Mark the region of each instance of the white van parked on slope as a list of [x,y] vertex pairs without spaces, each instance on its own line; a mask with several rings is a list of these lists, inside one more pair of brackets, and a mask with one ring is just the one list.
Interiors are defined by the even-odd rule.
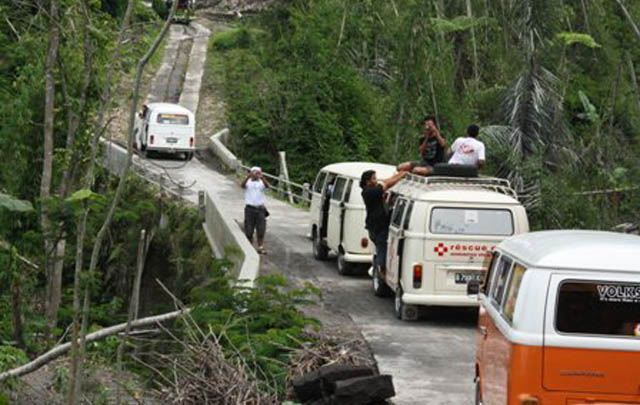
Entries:
[[466,295],[466,285],[469,280],[482,279],[486,273],[489,260],[497,244],[512,235],[528,232],[529,228],[526,212],[507,180],[495,178],[425,177],[409,175],[390,190],[393,208],[388,240],[387,267],[385,274],[375,267],[372,274],[374,294],[378,296],[395,295],[395,312],[399,319],[415,319],[418,315],[418,306],[478,306],[478,301]]
[[339,274],[347,274],[352,273],[357,264],[371,264],[374,246],[368,237],[368,233],[365,227],[366,211],[359,184],[362,173],[368,170],[375,170],[378,178],[383,179],[390,177],[395,173],[395,167],[390,165],[375,163],[359,162],[335,163],[320,169],[313,186],[310,214],[310,224],[314,257],[319,260],[327,260],[330,251],[337,255],[338,269]]
[[153,152],[159,152],[171,154],[181,154],[186,161],[193,158],[195,150],[195,115],[187,109],[177,104],[163,103],[152,103],[144,106],[140,114],[135,131],[135,144],[144,155],[148,156]]

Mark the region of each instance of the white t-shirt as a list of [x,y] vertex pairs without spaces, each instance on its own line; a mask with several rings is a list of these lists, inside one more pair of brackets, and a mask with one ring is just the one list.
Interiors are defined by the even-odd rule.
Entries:
[[485,160],[485,147],[483,143],[472,137],[459,137],[454,142],[451,147],[453,154],[448,163],[450,164],[471,165],[476,166],[479,160]]
[[265,186],[262,180],[253,180],[249,179],[245,185],[245,204],[255,206],[261,206],[265,204],[265,200],[264,193]]

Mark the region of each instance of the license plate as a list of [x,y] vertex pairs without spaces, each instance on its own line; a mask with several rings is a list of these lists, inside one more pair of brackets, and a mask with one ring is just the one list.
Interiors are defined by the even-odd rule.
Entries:
[[178,139],[176,138],[166,138],[166,142],[170,144],[174,144],[178,142]]
[[469,280],[476,280],[481,281],[482,279],[482,274],[478,273],[455,273],[455,275],[454,279],[456,284],[467,284]]

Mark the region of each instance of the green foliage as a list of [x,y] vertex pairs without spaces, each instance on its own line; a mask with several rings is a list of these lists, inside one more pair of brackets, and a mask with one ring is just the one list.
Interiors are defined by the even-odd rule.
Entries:
[[22,365],[26,363],[28,359],[25,353],[21,350],[12,346],[4,345],[0,345],[0,373]]
[[211,46],[220,51],[233,49],[236,48],[248,48],[256,38],[267,34],[263,31],[258,29],[249,29],[246,27],[239,27],[220,32],[213,37],[211,41]]
[[438,32],[447,33],[470,30],[472,28],[486,26],[495,22],[494,20],[484,17],[476,19],[466,16],[459,16],[450,20],[441,18],[431,18],[432,25],[432,29]]
[[589,48],[599,48],[602,46],[596,42],[594,38],[587,34],[572,32],[563,32],[555,35],[563,44],[567,46],[575,44],[579,44],[585,46]]
[[152,0],[152,8],[157,14],[161,19],[165,19],[168,17],[169,13],[169,9],[165,0]]
[[21,200],[17,199],[10,195],[2,193],[0,193],[0,208],[4,209],[10,212],[29,212],[33,211],[33,206],[29,201]]
[[[254,289],[245,289],[231,286],[229,279],[214,273],[210,281],[206,284],[194,289],[190,295],[191,304],[197,306],[192,314],[195,320],[204,328],[224,337],[222,343],[227,348],[229,356],[239,356],[266,382],[276,381],[280,390],[284,390],[289,348],[294,348],[307,339],[303,333],[304,328],[311,326],[320,326],[316,320],[306,317],[300,312],[299,306],[320,300],[320,291],[308,283],[300,289],[290,287],[283,276],[275,275],[256,279]],[[219,262],[218,272],[225,269],[230,262]]]

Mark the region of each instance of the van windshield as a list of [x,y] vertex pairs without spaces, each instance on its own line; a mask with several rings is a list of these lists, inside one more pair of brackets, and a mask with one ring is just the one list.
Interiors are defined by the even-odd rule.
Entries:
[[187,115],[181,114],[157,114],[157,124],[180,125],[189,125],[189,119]]
[[640,284],[598,281],[572,281],[561,283],[557,303],[555,324],[558,331],[565,333],[627,336],[640,338]]
[[514,234],[514,228],[512,215],[511,211],[504,209],[486,209],[464,208],[434,208],[431,213],[430,224],[430,231],[434,234],[486,235],[491,236],[508,236]]

